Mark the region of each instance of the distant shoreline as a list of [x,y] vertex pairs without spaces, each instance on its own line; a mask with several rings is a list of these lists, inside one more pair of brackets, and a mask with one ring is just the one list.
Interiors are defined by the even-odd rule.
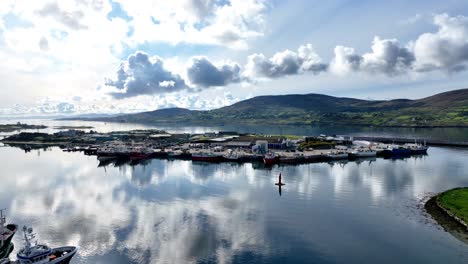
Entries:
[[[182,126],[186,125],[191,126],[195,125],[198,126],[204,126],[208,127],[213,126],[240,125],[258,125],[259,123],[251,121],[245,122],[237,121],[239,122],[220,122],[222,123],[214,122],[201,122],[187,121],[182,125],[181,125],[182,121],[175,121],[171,122],[167,121],[142,122],[134,121],[127,121],[94,119],[78,118],[62,118],[53,120],[57,121],[80,121],[93,122],[114,123],[129,124],[152,125],[175,125]],[[338,126],[359,127],[363,127],[390,128],[468,128],[468,125],[381,125],[363,124],[323,123],[291,123],[271,122],[263,121],[262,124],[267,125],[288,126],[295,127],[308,126],[306,127],[317,126]]]

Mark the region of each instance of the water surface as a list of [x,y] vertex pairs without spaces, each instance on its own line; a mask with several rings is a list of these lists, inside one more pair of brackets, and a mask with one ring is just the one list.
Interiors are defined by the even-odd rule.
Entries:
[[[25,153],[18,148],[0,147],[2,166],[0,190],[0,207],[8,209],[9,220],[21,225],[33,225],[40,241],[53,246],[76,245],[81,248],[72,263],[465,263],[468,256],[468,246],[437,226],[418,209],[420,199],[429,193],[442,191],[453,187],[468,186],[468,151],[463,149],[430,148],[428,156],[397,160],[376,159],[359,162],[310,164],[297,166],[275,166],[267,169],[258,164],[208,164],[183,161],[151,160],[147,164],[98,167],[97,158],[75,153],[65,153],[56,148]],[[281,171],[285,184],[280,197],[275,183]],[[14,240],[17,250],[22,242],[18,234]]]

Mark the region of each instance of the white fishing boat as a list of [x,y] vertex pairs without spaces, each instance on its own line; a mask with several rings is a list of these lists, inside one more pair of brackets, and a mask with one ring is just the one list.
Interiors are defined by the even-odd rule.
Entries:
[[335,160],[347,159],[348,157],[348,153],[344,151],[331,151],[326,154],[326,157],[330,159]]
[[77,248],[73,246],[68,246],[55,248],[51,248],[46,245],[38,244],[37,241],[34,241],[35,237],[32,228],[28,228],[25,226],[23,227],[24,237],[24,247],[20,249],[17,255],[17,261],[11,261],[8,259],[4,259],[0,261],[0,264],[68,264],[77,251]]
[[375,157],[377,154],[377,152],[369,149],[355,149],[349,153],[349,157],[352,158],[358,158],[371,157]]

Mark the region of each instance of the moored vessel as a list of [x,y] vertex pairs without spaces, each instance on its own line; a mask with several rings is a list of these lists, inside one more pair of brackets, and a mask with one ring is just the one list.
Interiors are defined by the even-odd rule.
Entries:
[[4,258],[8,256],[12,249],[11,245],[11,241],[16,232],[18,228],[18,226],[14,224],[6,224],[6,217],[4,214],[4,210],[0,210],[0,258]]
[[275,154],[271,152],[268,153],[263,157],[263,161],[265,165],[273,165],[277,163],[278,161],[278,156]]
[[17,255],[17,262],[8,262],[6,263],[29,264],[33,264],[37,263],[44,264],[46,263],[51,264],[68,264],[77,251],[77,248],[73,246],[67,246],[55,248],[51,248],[46,245],[38,244],[37,241],[32,241],[35,237],[32,228],[28,228],[25,226],[23,227],[24,237],[24,247],[20,249]]
[[369,149],[358,149],[351,151],[349,154],[349,158],[353,158],[374,157],[377,155],[377,152]]
[[221,161],[223,157],[220,155],[215,154],[207,152],[200,152],[198,153],[192,153],[191,159],[193,160],[191,161],[197,161],[214,162],[219,162]]
[[405,147],[409,149],[413,155],[422,155],[427,154],[428,147],[427,146],[415,143],[412,144],[408,143],[409,144],[405,144]]
[[348,153],[343,151],[331,151],[326,154],[326,157],[332,160],[336,160],[347,159],[348,157]]

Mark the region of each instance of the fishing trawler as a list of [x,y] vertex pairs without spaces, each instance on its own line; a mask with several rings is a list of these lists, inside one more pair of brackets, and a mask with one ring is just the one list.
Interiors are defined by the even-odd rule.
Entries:
[[12,249],[11,245],[11,241],[16,232],[18,228],[18,226],[14,224],[6,224],[6,217],[4,214],[4,210],[0,210],[0,258],[4,258],[8,256]]
[[348,153],[350,159],[359,158],[375,157],[377,154],[377,152],[373,150],[369,149],[356,149]]
[[208,152],[201,152],[197,153],[192,153],[191,159],[193,160],[191,161],[197,161],[214,162],[218,162],[222,160],[222,155],[220,155]]
[[263,161],[265,165],[269,165],[270,166],[276,164],[278,160],[278,156],[275,154],[271,152],[269,152],[263,157]]
[[20,249],[17,255],[17,261],[1,260],[0,264],[64,264],[68,264],[77,251],[77,248],[73,246],[68,246],[56,248],[50,248],[46,245],[38,244],[37,241],[33,241],[35,237],[35,235],[32,228],[28,228],[25,226],[23,227],[24,237],[24,247]]

